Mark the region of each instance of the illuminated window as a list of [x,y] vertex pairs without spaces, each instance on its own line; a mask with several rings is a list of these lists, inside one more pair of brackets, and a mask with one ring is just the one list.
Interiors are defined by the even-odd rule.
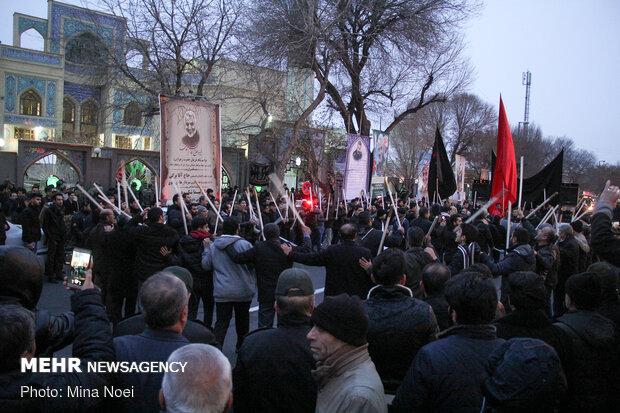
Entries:
[[144,142],[144,150],[151,150],[151,137],[145,137],[143,138]]
[[87,101],[82,104],[81,111],[81,123],[84,124],[96,125],[98,122],[98,108],[96,104],[92,101]]
[[18,139],[34,140],[35,138],[35,134],[34,129],[24,128],[15,128],[15,138]]
[[41,116],[41,97],[37,93],[32,90],[28,90],[22,94],[20,98],[20,114],[24,115],[37,116]]
[[75,119],[75,105],[72,100],[66,97],[63,100],[63,122],[66,123],[74,123]]
[[116,135],[115,138],[115,147],[119,148],[128,149],[132,149],[132,142],[130,137],[126,136]]

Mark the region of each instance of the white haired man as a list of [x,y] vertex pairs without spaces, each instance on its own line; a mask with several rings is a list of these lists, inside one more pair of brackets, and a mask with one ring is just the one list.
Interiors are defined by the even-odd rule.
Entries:
[[160,405],[163,411],[174,413],[225,413],[229,411],[232,405],[232,379],[231,366],[227,358],[215,347],[203,344],[190,344],[174,351],[168,359],[168,363],[175,362],[187,363],[183,372],[166,372],[163,378],[159,398]]

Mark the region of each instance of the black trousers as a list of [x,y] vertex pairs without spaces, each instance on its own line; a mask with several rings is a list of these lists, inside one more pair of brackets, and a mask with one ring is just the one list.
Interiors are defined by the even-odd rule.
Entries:
[[213,279],[203,280],[198,280],[194,277],[194,282],[193,295],[190,299],[188,307],[188,319],[195,320],[197,317],[200,300],[202,300],[204,309],[204,324],[212,328],[214,309],[213,286]]
[[47,241],[48,250],[47,255],[45,270],[45,274],[49,280],[58,279],[63,279],[64,252],[65,244],[64,240],[56,240],[49,238]]
[[220,350],[223,346],[224,342],[232,316],[234,309],[235,319],[235,323],[237,338],[236,349],[239,349],[243,341],[244,336],[249,332],[249,310],[251,302],[216,302],[216,320],[214,332]]

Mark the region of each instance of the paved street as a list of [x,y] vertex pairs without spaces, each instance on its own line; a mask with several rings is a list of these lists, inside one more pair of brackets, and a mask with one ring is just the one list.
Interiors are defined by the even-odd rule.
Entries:
[[[46,309],[53,314],[64,312],[70,310],[70,299],[71,291],[67,291],[59,284],[50,284],[45,281],[38,307]],[[316,293],[316,304],[318,305],[323,300],[323,290],[325,279],[325,271],[323,267],[310,267],[299,264],[295,264],[296,267],[305,268],[311,275]],[[235,366],[236,356],[235,349],[236,337],[233,316],[224,345],[223,352],[229,359],[232,365]],[[258,322],[258,304],[255,297],[252,303],[250,314],[250,330],[256,329]],[[69,356],[71,351],[70,346],[56,353],[57,356]],[[198,318],[202,319],[203,315],[202,306],[200,306]]]

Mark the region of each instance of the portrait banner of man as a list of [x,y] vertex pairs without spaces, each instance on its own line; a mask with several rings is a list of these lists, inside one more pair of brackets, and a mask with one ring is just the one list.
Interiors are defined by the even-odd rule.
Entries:
[[346,198],[351,199],[358,197],[361,190],[368,191],[369,164],[370,160],[369,151],[370,137],[364,136],[349,134],[345,170],[345,179],[344,183]]
[[428,202],[428,184],[429,168],[431,156],[431,152],[426,152],[419,155],[420,160],[418,166],[418,191],[417,196],[420,201],[424,197]]
[[161,152],[160,156],[161,170],[161,197],[164,201],[171,200],[176,192],[173,181],[178,185],[180,190],[192,194],[192,198],[198,198],[200,191],[195,182],[197,181],[205,188],[211,188],[219,195],[221,180],[221,171],[222,159],[220,123],[220,106],[202,100],[177,98],[160,95],[161,131]]
[[376,177],[382,177],[386,176],[386,172],[388,159],[389,143],[389,134],[381,131],[376,130],[373,131],[374,143],[374,164],[375,166],[373,175]]

